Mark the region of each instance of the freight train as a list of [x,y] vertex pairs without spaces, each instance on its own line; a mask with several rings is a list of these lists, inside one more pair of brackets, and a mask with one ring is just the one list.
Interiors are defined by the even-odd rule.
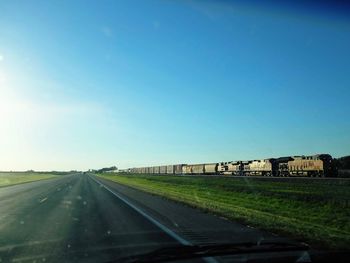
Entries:
[[330,154],[316,154],[318,155],[306,156],[293,156],[258,160],[242,161],[235,161],[214,163],[194,164],[183,164],[133,168],[128,169],[125,171],[129,173],[148,174],[187,175],[216,175],[251,176],[293,177],[336,177],[336,168],[334,164],[333,159]]

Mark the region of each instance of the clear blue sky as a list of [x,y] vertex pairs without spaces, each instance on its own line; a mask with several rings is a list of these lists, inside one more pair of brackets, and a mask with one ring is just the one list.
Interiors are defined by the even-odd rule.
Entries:
[[323,6],[280,4],[261,5],[258,0],[249,4],[226,1],[130,1],[12,1],[0,1],[0,170],[23,170],[27,169],[52,170],[100,168],[106,166],[128,167],[158,164],[187,163],[253,159],[301,154],[329,153],[336,157],[350,154],[350,21],[344,9],[323,2]]

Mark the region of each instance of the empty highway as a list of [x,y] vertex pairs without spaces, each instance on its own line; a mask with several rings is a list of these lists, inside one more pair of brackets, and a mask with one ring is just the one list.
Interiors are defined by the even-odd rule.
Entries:
[[212,244],[257,241],[267,239],[278,239],[273,235],[248,227],[227,220],[163,198],[149,194],[99,178],[93,175],[73,174],[53,179],[0,188],[0,262],[96,262],[121,261],[132,255],[150,252],[162,247],[196,244]]

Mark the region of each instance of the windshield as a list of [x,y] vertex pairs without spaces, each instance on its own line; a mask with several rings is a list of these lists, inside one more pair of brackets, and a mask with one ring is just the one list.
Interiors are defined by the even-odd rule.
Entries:
[[162,262],[173,261],[240,262],[259,261],[317,262],[329,259],[348,259],[350,240],[350,124],[349,120],[350,108],[350,5],[342,1],[245,1],[182,0],[73,1],[12,0],[0,2],[0,262]]

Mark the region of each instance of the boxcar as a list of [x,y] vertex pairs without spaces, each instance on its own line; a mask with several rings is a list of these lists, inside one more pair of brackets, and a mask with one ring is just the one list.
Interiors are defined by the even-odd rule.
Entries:
[[173,166],[174,168],[173,167],[174,171],[174,174],[182,174],[183,172],[183,167],[186,165],[184,164],[178,164]]
[[204,173],[207,174],[216,174],[217,172],[218,163],[211,163],[209,164],[204,164]]
[[159,173],[162,174],[166,174],[167,172],[167,167],[165,164],[164,166],[160,166],[160,168],[158,169],[160,169]]
[[192,166],[192,174],[204,174],[205,172],[205,165],[203,164],[195,164],[190,166]]
[[167,165],[166,169],[166,173],[169,174],[174,174],[174,165]]
[[155,166],[154,169],[154,174],[159,174],[160,172],[160,166]]
[[192,174],[192,165],[183,165],[182,168],[182,174]]

